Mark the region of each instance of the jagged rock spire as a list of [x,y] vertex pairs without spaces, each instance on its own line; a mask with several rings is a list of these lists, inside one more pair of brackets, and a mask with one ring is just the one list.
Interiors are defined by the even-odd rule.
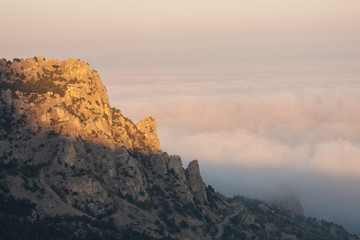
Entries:
[[191,189],[195,196],[196,197],[201,201],[206,201],[207,199],[205,188],[205,185],[201,176],[199,167],[198,160],[194,160],[190,162],[187,169],[186,170],[186,175],[190,185]]

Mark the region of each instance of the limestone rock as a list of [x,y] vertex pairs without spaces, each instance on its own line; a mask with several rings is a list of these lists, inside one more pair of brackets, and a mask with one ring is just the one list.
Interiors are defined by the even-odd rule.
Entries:
[[198,165],[198,160],[194,160],[190,162],[187,169],[186,170],[186,175],[190,185],[192,191],[197,198],[201,201],[206,201],[207,199],[204,182],[200,174],[199,163]]
[[70,59],[59,62],[56,58],[46,61],[41,56],[24,60],[18,59],[12,62],[1,59],[0,64],[0,76],[1,98],[6,105],[14,107],[17,115],[22,115],[29,123],[28,128],[35,132],[40,128],[52,133],[67,137],[84,139],[114,147],[123,146],[130,150],[161,151],[156,131],[156,125],[154,117],[146,118],[136,125],[131,121],[123,116],[117,108],[111,108],[105,87],[96,71],[91,71],[88,64],[79,60]]
[[151,169],[158,174],[163,175],[167,172],[166,159],[166,155],[164,154],[160,154],[154,153],[150,158]]
[[153,150],[155,150],[155,151],[160,149],[160,143],[158,137],[157,138],[156,122],[155,118],[151,117],[147,117],[143,120],[140,120],[136,125],[136,126],[140,131],[144,133],[145,138],[148,139],[149,143]]
[[0,195],[6,190],[16,198],[30,200],[36,204],[36,212],[41,220],[45,217],[67,214],[107,220],[114,219],[117,228],[130,229],[139,232],[148,231],[151,236],[158,238],[169,237],[183,239],[212,239],[208,231],[215,231],[215,224],[231,211],[231,206],[224,197],[220,197],[213,191],[208,193],[212,200],[207,202],[206,187],[201,177],[197,160],[190,163],[187,171],[183,169],[180,156],[167,154],[161,150],[157,135],[155,118],[147,117],[136,124],[121,114],[120,110],[111,107],[105,88],[96,71],[91,71],[88,64],[79,60],[69,59],[60,62],[56,59],[46,60],[40,57],[23,60],[19,59],[12,61],[0,60],[0,164],[5,168],[0,170]]
[[170,155],[167,164],[167,169],[169,170],[173,169],[176,174],[181,177],[184,181],[186,180],[183,167],[182,168],[182,163],[181,159],[179,155]]

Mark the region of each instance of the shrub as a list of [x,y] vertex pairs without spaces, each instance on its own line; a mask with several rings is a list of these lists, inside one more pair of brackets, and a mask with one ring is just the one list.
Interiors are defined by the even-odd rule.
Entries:
[[187,222],[183,220],[182,220],[179,225],[181,229],[182,228],[188,228],[189,226]]
[[26,95],[31,95],[29,94],[34,93],[43,94],[51,91],[63,97],[65,94],[65,90],[61,88],[61,86],[55,84],[51,79],[47,78],[43,78],[37,81],[32,81],[24,82],[20,80],[16,80],[14,83],[10,83],[4,82],[0,83],[0,89],[9,89],[13,91],[13,92],[18,91],[22,92]]

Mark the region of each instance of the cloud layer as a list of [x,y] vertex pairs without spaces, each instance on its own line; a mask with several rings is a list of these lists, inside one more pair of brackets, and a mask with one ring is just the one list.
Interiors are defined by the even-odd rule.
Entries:
[[354,192],[359,192],[360,176],[360,113],[358,109],[360,102],[360,85],[359,80],[360,70],[354,63],[325,63],[314,65],[310,64],[282,65],[240,65],[229,66],[156,69],[122,69],[103,71],[102,75],[113,105],[120,108],[125,115],[137,122],[146,115],[154,116],[157,120],[158,132],[162,148],[171,154],[176,153],[182,156],[184,164],[193,159],[199,159],[205,181],[227,195],[239,194],[266,199],[273,195],[281,185],[288,185],[296,191],[303,203],[307,214],[331,220],[345,225],[352,231],[360,230],[360,225],[355,223],[360,216],[360,211],[355,210],[360,199]]
[[[198,158],[205,162],[216,163],[220,161],[226,164],[255,167],[270,167],[316,171],[326,174],[360,178],[360,112],[357,110],[360,102],[359,87],[351,67],[343,69],[335,77],[332,70],[327,74],[319,76],[323,71],[304,67],[297,69],[285,66],[280,72],[268,67],[258,73],[246,69],[242,71],[231,69],[208,73],[202,68],[172,75],[168,72],[158,72],[152,75],[145,71],[144,75],[149,74],[147,78],[131,79],[131,74],[122,76],[128,85],[108,86],[110,97],[125,113],[137,121],[146,114],[155,116],[158,121],[158,130],[163,149],[167,151],[180,153],[185,159]],[[116,94],[119,98],[113,97],[112,93]]]

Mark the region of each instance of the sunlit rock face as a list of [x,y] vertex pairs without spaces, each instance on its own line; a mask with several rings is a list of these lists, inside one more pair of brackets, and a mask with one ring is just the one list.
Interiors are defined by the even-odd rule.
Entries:
[[144,120],[140,120],[136,125],[137,129],[144,133],[145,138],[147,139],[152,148],[152,149],[157,150],[155,149],[160,149],[160,143],[156,133],[157,131],[156,126],[156,122],[155,118],[151,117],[145,117],[145,119]]
[[[191,163],[187,170],[183,168],[180,156],[167,154],[161,150],[157,135],[155,118],[147,117],[136,124],[121,114],[120,110],[111,107],[105,88],[96,71],[91,71],[87,63],[78,60],[70,59],[60,62],[55,59],[45,61],[41,56],[24,60],[16,59],[12,61],[0,59],[0,164],[5,170],[0,169],[0,195],[4,189],[8,189],[8,193],[20,199],[29,199],[36,204],[35,215],[42,217],[61,215],[80,215],[100,219],[113,219],[115,225],[120,229],[130,229],[140,232],[147,231],[149,235],[158,237],[171,235],[180,239],[211,239],[209,232],[215,233],[216,229],[215,224],[231,211],[232,207],[224,196],[219,196],[213,191],[207,191],[201,177],[197,161]],[[211,197],[211,203],[207,201],[207,195]],[[181,221],[184,229],[179,228]]]
[[2,92],[2,99],[7,104],[13,103],[14,111],[20,115],[29,123],[29,127],[32,131],[36,131],[40,128],[44,131],[67,137],[84,139],[114,146],[123,146],[129,150],[137,149],[155,151],[160,151],[160,144],[157,136],[155,119],[151,117],[146,118],[136,125],[128,119],[124,117],[118,109],[111,108],[105,87],[96,71],[91,71],[88,64],[79,60],[70,59],[59,62],[55,59],[45,61],[41,56],[24,60],[17,60],[12,62],[0,59],[1,83],[2,89],[7,90]]

